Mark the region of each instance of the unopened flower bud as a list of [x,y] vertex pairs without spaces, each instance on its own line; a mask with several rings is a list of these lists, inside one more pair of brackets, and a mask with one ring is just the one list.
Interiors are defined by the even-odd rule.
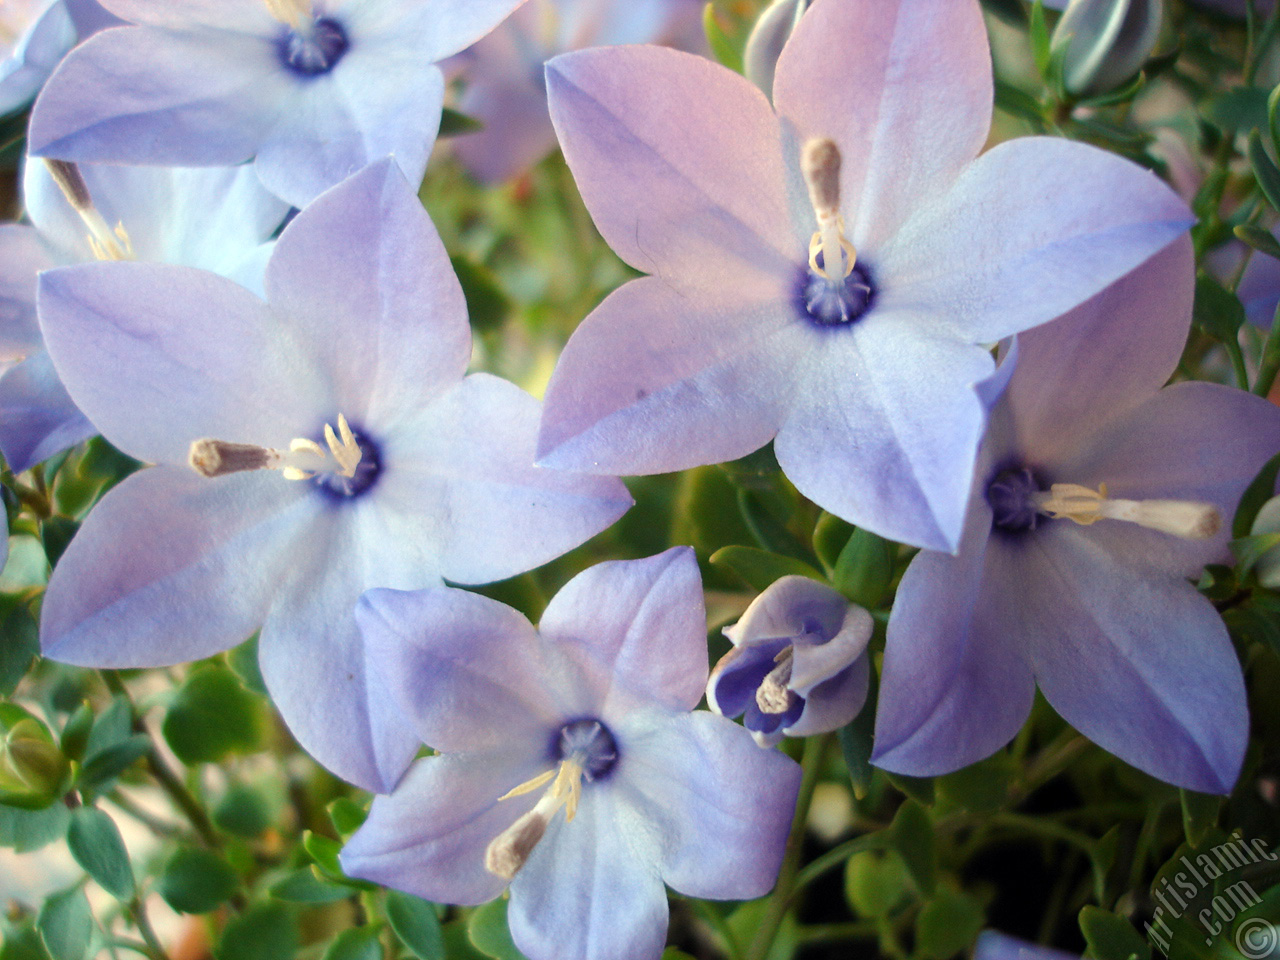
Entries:
[[1097,96],[1120,88],[1138,72],[1149,57],[1158,39],[1163,15],[1162,0],[1071,0],[1054,30],[1051,44],[1055,49],[1064,46],[1063,83],[1067,92],[1076,96]]
[[743,64],[745,76],[763,90],[767,96],[771,96],[777,60],[783,47],[812,0],[775,0],[762,13],[751,31],[745,47]]
[[45,807],[65,793],[70,766],[45,727],[38,721],[28,716],[16,721],[5,736],[0,757],[0,800],[10,805],[25,807]]
[[[1256,562],[1254,568],[1260,584],[1271,589],[1280,590],[1280,546],[1276,546],[1264,553]],[[1255,519],[1250,532],[1253,536],[1280,533],[1280,497],[1274,497],[1262,505]]]

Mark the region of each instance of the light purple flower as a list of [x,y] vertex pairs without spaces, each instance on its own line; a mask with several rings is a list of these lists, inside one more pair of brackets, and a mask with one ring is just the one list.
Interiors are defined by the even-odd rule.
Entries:
[[114,257],[199,267],[230,277],[260,293],[270,239],[282,222],[289,208],[262,188],[250,168],[187,169],[86,166],[77,172],[88,201],[78,212],[56,184],[44,162],[29,161],[24,174],[24,200],[32,225],[0,225],[0,352],[9,365],[0,374],[0,447],[11,470],[21,472],[97,432],[68,396],[49,359],[39,333],[35,310],[37,272],[51,267]]
[[705,711],[693,713],[707,678],[704,604],[696,561],[690,548],[674,548],[651,558],[598,564],[572,579],[549,604],[536,631],[519,612],[476,594],[445,588],[413,593],[377,589],[362,597],[356,616],[383,671],[389,694],[405,710],[420,738],[442,753],[419,761],[392,795],[375,798],[368,820],[340,854],[345,872],[440,902],[478,905],[510,889],[509,921],[514,942],[532,960],[658,960],[668,924],[665,885],[695,898],[742,899],[763,896],[775,883],[799,785],[800,767],[779,752],[758,750],[742,727]]
[[1035,944],[992,930],[985,930],[979,936],[974,949],[973,960],[1079,960],[1079,955]]
[[119,25],[120,21],[105,12],[95,0],[5,0],[0,6],[0,115],[17,111],[33,98],[56,66],[78,41],[107,26]]
[[390,153],[412,183],[420,182],[437,129],[443,96],[443,76],[434,63],[476,41],[516,7],[521,0],[160,0],[104,0],[106,8],[137,25],[103,33],[76,49],[55,72],[33,110],[28,146],[33,154],[71,160],[192,166],[233,164],[252,159],[265,187],[300,208],[323,190]]
[[[1257,326],[1267,330],[1271,328],[1277,308],[1280,304],[1280,260],[1258,251],[1254,251],[1241,277],[1236,292],[1244,308],[1247,319]],[[1238,255],[1244,255],[1243,245],[1236,244],[1241,247]],[[1273,236],[1278,232],[1273,228]]]
[[95,507],[54,570],[42,609],[42,644],[47,655],[66,662],[111,667],[158,665],[204,658],[243,640],[260,626],[260,665],[269,690],[294,735],[319,761],[350,781],[375,790],[391,788],[412,757],[417,741],[369,675],[352,608],[369,587],[422,588],[450,580],[472,584],[506,578],[559,555],[610,524],[631,502],[619,481],[539,470],[531,465],[539,404],[518,388],[486,373],[464,376],[472,350],[463,294],[432,224],[395,164],[386,159],[318,198],[283,231],[266,269],[266,302],[230,280],[190,268],[138,263],[91,264],[49,271],[41,276],[39,307],[47,346],[71,396],[114,445],[155,466],[127,478]]
[[454,148],[465,165],[477,178],[488,183],[498,183],[533,165],[556,147],[556,136],[547,112],[543,62],[561,53],[596,46],[643,43],[667,43],[692,49],[701,37],[702,0],[530,0],[495,30],[455,59],[467,84],[458,109],[484,123],[484,129],[457,137]]
[[987,37],[977,0],[817,0],[803,16],[778,60],[772,102],[744,78],[701,58],[657,47],[610,48],[565,55],[547,64],[552,115],[567,159],[599,231],[625,261],[652,276],[629,282],[606,299],[572,336],[549,385],[538,453],[544,465],[622,474],[666,472],[740,457],[773,440],[779,464],[804,495],[847,520],[891,539],[950,551],[957,547],[984,411],[972,387],[994,368],[985,344],[1060,315],[1173,241],[1193,220],[1185,205],[1153,175],[1111,154],[1073,141],[1028,137],[1000,144],[975,159],[990,131],[992,80]]
[[802,576],[786,576],[772,584],[752,602],[737,623],[723,630],[734,646],[713,669],[707,687],[707,702],[713,711],[729,717],[744,715],[744,724],[761,746],[774,746],[786,736],[798,737],[832,731],[850,722],[862,708],[868,691],[869,667],[865,651],[874,626],[870,614],[828,586]]
[[902,579],[890,620],[881,680],[873,762],[892,771],[916,775],[943,774],[987,756],[1011,739],[1028,716],[1037,683],[1051,705],[1081,733],[1134,766],[1176,785],[1211,793],[1228,793],[1239,771],[1248,734],[1245,688],[1234,650],[1215,607],[1189,583],[1208,562],[1224,561],[1230,518],[1245,487],[1280,445],[1280,409],[1243,391],[1198,381],[1160,388],[1178,362],[1189,330],[1195,276],[1190,243],[1182,241],[1062,319],[1018,337],[1016,369],[992,413],[969,503],[965,533],[957,556],[923,550]]

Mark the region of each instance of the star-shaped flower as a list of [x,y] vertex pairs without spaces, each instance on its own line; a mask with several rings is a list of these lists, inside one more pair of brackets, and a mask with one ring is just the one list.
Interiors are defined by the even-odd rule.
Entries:
[[28,146],[33,154],[77,161],[178,165],[227,165],[252,159],[264,186],[297,207],[368,164],[391,153],[411,182],[420,182],[438,127],[444,84],[437,62],[476,41],[518,6],[520,0],[170,0],[105,0],[104,6],[137,26],[102,33],[75,50],[52,76],[33,110]]
[[972,387],[993,371],[986,344],[1060,315],[1167,245],[1193,222],[1187,207],[1151,173],[1102,150],[1067,140],[1031,137],[1008,141],[977,157],[988,136],[992,104],[991,66],[982,13],[976,0],[817,0],[803,16],[778,60],[772,102],[744,78],[698,57],[656,47],[605,48],[565,55],[547,64],[551,112],[567,159],[598,229],[625,261],[648,274],[609,296],[571,337],[548,389],[538,454],[545,465],[623,474],[664,472],[733,459],[774,440],[778,461],[801,492],[830,511],[888,538],[947,551],[957,548],[984,411]]
[[539,404],[515,386],[487,374],[464,376],[472,350],[463,294],[433,225],[396,166],[387,159],[322,195],[283,231],[266,269],[266,303],[230,280],[189,268],[139,263],[107,263],[63,268],[42,274],[38,301],[45,341],[70,395],[109,440],[129,455],[158,465],[127,478],[95,507],[53,571],[42,610],[41,637],[46,655],[66,662],[115,668],[198,660],[243,640],[259,627],[261,670],[277,706],[302,745],[334,772],[370,789],[390,789],[412,757],[417,741],[370,676],[352,612],[358,596],[369,587],[423,588],[449,579],[469,584],[501,579],[550,560],[612,523],[631,502],[618,480],[540,470],[531,465]]
[[1280,409],[1247,392],[1199,381],[1160,388],[1179,361],[1189,329],[1195,277],[1190,244],[1184,240],[1062,319],[1018,337],[1016,368],[995,407],[981,453],[958,555],[923,550],[902,579],[888,627],[872,761],[892,771],[918,775],[941,774],[985,757],[1012,739],[1028,715],[1037,683],[1052,706],[1081,733],[1134,766],[1172,783],[1203,792],[1228,793],[1238,773],[1249,732],[1245,691],[1239,663],[1219,613],[1190,583],[1207,563],[1225,560],[1229,524],[1242,491],[1280,445]]
[[356,616],[384,672],[391,697],[401,704],[422,739],[442,752],[414,766],[393,795],[376,798],[368,819],[340,855],[346,872],[441,902],[478,905],[510,889],[509,921],[514,942],[532,960],[658,960],[666,937],[667,901],[664,885],[696,898],[741,899],[763,896],[775,883],[799,785],[800,767],[779,752],[758,750],[744,728],[705,711],[693,713],[707,678],[704,605],[697,565],[690,548],[675,548],[652,558],[598,564],[572,579],[547,606],[537,631],[517,611],[482,596],[445,588],[415,593],[376,590],[363,597]]

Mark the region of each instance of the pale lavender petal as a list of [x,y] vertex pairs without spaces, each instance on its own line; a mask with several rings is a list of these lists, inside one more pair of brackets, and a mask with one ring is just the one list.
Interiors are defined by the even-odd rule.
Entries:
[[0,115],[16,111],[33,98],[59,62],[76,42],[76,30],[65,3],[53,1],[30,26],[6,59],[0,63]]
[[568,582],[545,608],[539,630],[547,639],[572,644],[582,650],[584,661],[601,681],[599,688],[609,690],[603,711],[618,710],[633,702],[644,702],[682,711],[693,709],[701,699],[708,675],[706,644],[706,616],[699,569],[691,547],[675,547],[655,556],[639,560],[605,562],[589,568]]
[[848,668],[864,654],[874,628],[874,620],[864,608],[845,602],[843,619],[834,635],[827,639],[808,638],[802,637],[794,643],[793,663],[789,688],[807,699],[813,690],[827,680]]
[[548,388],[538,449],[539,462],[549,466],[626,475],[667,472],[739,458],[769,442],[785,419],[794,389],[795,369],[813,336],[809,325],[798,320],[784,284],[742,272],[732,285],[720,290],[678,289],[654,277],[632,281],[610,295],[579,327],[562,353]]
[[624,260],[641,271],[671,278],[692,278],[750,269],[788,278],[805,259],[811,225],[793,224],[786,192],[787,178],[781,130],[763,94],[743,77],[700,57],[656,46],[591,49],[558,57],[547,63],[548,96],[553,123],[580,191],[603,237]]
[[957,335],[974,342],[989,342],[1053,319],[1081,303],[1173,242],[1195,221],[1185,204],[1155,174],[1099,148],[1059,138],[1025,137],[998,144],[965,169],[948,193],[924,205],[876,255],[875,265],[882,279],[880,309],[905,306],[939,314]]
[[657,960],[666,938],[668,899],[659,874],[657,840],[648,823],[649,810],[633,810],[619,777],[587,785],[573,822],[567,824],[561,814],[554,817],[543,838],[512,882],[508,919],[514,943],[531,960]]
[[484,869],[484,856],[487,845],[537,802],[537,792],[498,802],[498,797],[541,772],[537,758],[487,753],[468,757],[439,756],[423,759],[412,767],[394,794],[375,797],[367,822],[352,836],[339,856],[346,874],[376,882],[437,902],[476,906],[501,894],[507,882]]
[[71,397],[112,443],[141,460],[185,464],[191,441],[208,437],[284,449],[301,432],[317,430],[338,412],[325,392],[327,383],[294,348],[293,340],[256,297],[235,282],[192,268],[126,262],[85,264],[42,273],[38,293],[43,334],[56,367]]
[[401,466],[384,472],[373,494],[385,515],[387,552],[459,583],[481,583],[506,578],[556,558],[612,524],[633,503],[630,494],[618,479],[534,467],[534,445],[541,408],[536,400],[513,384],[487,374],[473,374],[415,416],[406,415],[402,423],[382,436],[384,460]]
[[1280,306],[1280,260],[1255,251],[1247,265],[1238,285],[1236,292],[1245,308],[1248,319],[1261,328],[1270,329],[1273,323],[1277,307]]
[[1053,707],[1080,732],[1125,761],[1161,779],[1192,790],[1220,794],[1230,792],[1240,768],[1248,735],[1246,696],[1241,669],[1224,624],[1212,604],[1183,579],[1131,566],[1094,540],[1091,529],[1056,520],[1024,540],[1026,548],[1009,552],[988,576],[1018,587],[1020,619],[1004,624],[1029,651],[1039,685]]
[[785,735],[793,737],[803,737],[836,730],[852,721],[861,711],[866,702],[870,679],[870,665],[868,656],[860,656],[849,666],[817,684],[804,693],[804,707],[799,718],[784,729]]
[[36,273],[55,265],[36,230],[24,225],[0,224],[0,362],[26,356],[42,348],[43,342],[40,336],[35,309]]
[[920,206],[944,195],[962,168],[976,156],[987,138],[993,98],[990,54],[981,10],[976,0],[817,0],[801,20],[778,61],[772,96],[779,115],[794,126],[798,143],[816,137],[832,138],[842,150],[841,201],[855,246],[879,247]]
[[1127,413],[1161,387],[1177,365],[1189,334],[1195,279],[1194,256],[1190,239],[1184,237],[1062,318],[1019,335],[1018,365],[1005,396],[1014,414],[1020,451],[1030,463],[1049,464],[1075,451],[1111,418]]
[[291,222],[278,240],[266,276],[267,296],[274,313],[289,320],[300,349],[328,374],[337,407],[351,420],[376,424],[387,433],[457,384],[465,373],[472,349],[465,299],[442,242],[414,190],[391,160],[382,160],[324,194]]
[[128,477],[95,506],[52,572],[42,611],[41,640],[45,655],[64,662],[113,668],[167,665],[204,658],[244,640],[258,627],[280,584],[297,559],[293,548],[301,528],[311,520],[322,502],[275,475],[245,474],[208,481],[187,468],[156,467]]
[[108,12],[97,0],[63,0],[76,29],[80,41],[86,39],[94,33],[109,27],[123,25],[124,21]]
[[556,647],[545,643],[521,613],[496,601],[461,590],[441,587],[412,592],[378,589],[365,592],[356,608],[356,615],[375,673],[381,677],[384,693],[397,703],[421,741],[442,752],[481,751],[509,748],[535,755],[545,753],[549,731],[559,729],[566,717],[560,703],[581,675]]
[[[974,951],[974,960],[1078,960],[1078,955],[1034,944],[991,930],[985,930],[979,935]],[[1044,6],[1055,6],[1054,0],[1049,0]]]
[[394,29],[421,36],[416,55],[429,63],[439,61],[468,47],[489,33],[522,4],[522,0],[394,0],[375,0],[365,3],[369,10],[361,10],[359,0],[343,0],[344,5],[351,8],[350,17],[372,20],[376,18],[395,25]]
[[41,350],[0,374],[0,449],[10,470],[16,474],[96,434],[97,430],[77,408],[58,378],[46,351]]
[[751,646],[778,638],[794,638],[807,633],[820,633],[829,639],[841,629],[849,603],[841,594],[826,585],[806,577],[786,576],[777,580],[751,602],[737,623],[724,629],[724,634],[737,646]]
[[496,184],[531,166],[557,147],[556,134],[546,110],[546,91],[528,78],[491,77],[471,80],[458,104],[458,110],[483,122],[485,129],[456,137],[453,148],[472,175],[486,184]]
[[763,897],[775,884],[794,810],[801,774],[800,766],[779,752],[761,750],[738,724],[703,711],[655,722],[640,735],[625,739],[621,748],[626,750],[626,788],[643,799],[634,806],[658,822],[663,840],[661,863],[662,879],[676,891],[691,897],[734,900]]
[[899,588],[890,619],[881,674],[872,761],[887,770],[917,776],[941,775],[991,755],[1014,737],[1031,710],[1035,688],[1025,648],[1026,639],[1018,630],[1023,594],[1018,580],[1000,579],[1009,570],[1003,565],[993,566],[991,556],[1001,554],[1004,545],[990,538],[991,512],[984,499],[976,496],[970,507],[964,537],[956,556],[924,550],[911,561]]
[[822,341],[797,376],[802,385],[789,418],[779,431],[774,446],[781,467],[802,493],[831,512],[888,539],[951,552],[959,541],[976,451],[986,415],[973,386],[991,375],[995,365],[986,351],[934,333],[924,318],[908,313],[876,308],[850,327],[814,332]]
[[262,0],[165,0],[161,4],[151,0],[99,0],[102,6],[116,16],[133,23],[178,30],[190,30],[202,28],[244,32],[267,33],[280,27]]
[[755,700],[757,690],[765,676],[776,666],[775,659],[790,643],[789,636],[731,649],[711,670],[706,690],[708,705],[712,711],[727,717],[736,717],[744,713]]
[[181,32],[148,27],[124,27],[101,32],[77,48],[51,76],[33,110],[27,147],[32,155],[79,161],[171,165],[230,165],[252,158],[263,136],[284,109],[290,90],[290,78],[281,67],[272,35],[242,35],[220,30]]

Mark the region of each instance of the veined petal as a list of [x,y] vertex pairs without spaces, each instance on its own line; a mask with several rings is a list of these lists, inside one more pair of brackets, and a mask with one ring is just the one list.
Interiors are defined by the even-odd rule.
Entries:
[[483,583],[509,577],[558,557],[611,524],[633,503],[630,495],[618,479],[535,467],[533,461],[539,406],[536,400],[511,383],[487,374],[472,374],[412,419],[407,419],[383,438],[385,460],[396,467],[385,472],[373,494],[390,523],[386,535],[390,553],[427,567],[458,583]]
[[640,271],[670,278],[697,277],[735,267],[787,277],[806,258],[804,242],[813,226],[793,224],[781,130],[764,95],[746,79],[701,57],[659,47],[639,46],[590,49],[557,57],[546,65],[551,118],[582,196],[602,236],[623,259]]
[[802,493],[832,513],[887,538],[946,552],[958,544],[985,412],[973,386],[991,375],[994,365],[989,353],[929,330],[917,315],[876,308],[850,327],[816,332],[826,337],[798,373],[800,388],[790,415],[778,433],[774,446],[781,467]]
[[1225,627],[1212,604],[1181,578],[1130,565],[1094,541],[1091,529],[1056,520],[1026,539],[1027,549],[1006,556],[1002,579],[1020,584],[1021,640],[1029,649],[1037,679],[1047,699],[1064,718],[1086,736],[1125,761],[1165,781],[1199,792],[1229,793],[1240,770],[1248,734],[1246,696],[1241,669]]
[[41,350],[0,374],[0,449],[10,470],[16,474],[94,435],[98,432],[71,400],[53,368],[47,352]]
[[674,889],[691,897],[734,900],[762,897],[775,885],[801,779],[800,766],[779,752],[759,749],[745,730],[725,718],[700,710],[691,714],[653,719],[650,726],[626,737],[626,789],[637,797],[631,805],[657,822],[663,842],[661,861],[662,878]]
[[908,307],[940,315],[961,336],[972,342],[990,342],[1043,323],[1072,309],[1176,240],[1195,220],[1183,201],[1153,173],[1098,148],[1060,138],[1026,137],[1003,142],[981,156],[962,172],[949,192],[922,207],[876,255],[882,283],[880,309]]
[[[609,692],[602,702],[606,721],[611,708],[638,700],[680,711],[693,709],[701,698],[707,680],[706,617],[699,570],[691,547],[675,547],[655,556],[638,560],[605,562],[589,568],[569,581],[548,604],[538,629],[545,638],[578,647],[599,682],[597,688]],[[616,695],[619,703],[609,702]]]
[[42,273],[37,291],[43,331],[50,354],[70,396],[107,438],[127,453],[146,461],[185,464],[192,441],[208,437],[280,448],[305,429],[315,429],[335,414],[326,379],[308,368],[308,359],[298,357],[289,330],[251,293],[231,280],[187,267],[121,262],[86,264]]
[[734,285],[718,291],[676,288],[655,277],[628,282],[603,301],[570,338],[549,384],[538,447],[539,462],[548,466],[626,475],[668,472],[742,457],[770,441],[786,417],[794,390],[795,369],[809,341],[784,283],[757,279],[743,274]]
[[485,851],[490,842],[537,802],[537,792],[498,802],[498,797],[540,772],[536,764],[541,758],[485,753],[477,755],[428,757],[415,764],[392,795],[375,797],[367,822],[351,837],[339,856],[346,874],[400,889],[432,901],[474,906],[495,898],[503,891],[507,882],[484,868]]
[[273,35],[243,35],[220,30],[181,32],[149,27],[120,27],[99,33],[71,52],[50,78],[33,108],[28,142],[30,154],[76,161],[174,165],[230,165],[249,159],[287,103],[290,79],[280,66]]
[[150,0],[99,0],[102,6],[118,17],[133,23],[177,30],[207,29],[268,34],[278,28],[278,22],[274,20],[262,0],[166,0],[162,4]]
[[35,229],[24,225],[0,224],[0,362],[29,355],[43,348],[35,311],[36,273],[53,266],[54,262]]
[[737,646],[753,646],[779,638],[794,638],[811,631],[809,621],[813,619],[822,634],[833,637],[841,630],[850,604],[841,594],[826,585],[802,576],[787,576],[781,578],[756,597],[736,623],[725,629],[725,635]]
[[803,16],[778,60],[773,93],[778,114],[793,125],[798,143],[817,137],[834,139],[842,154],[840,194],[855,246],[874,248],[884,243],[918,206],[929,204],[947,191],[962,168],[978,154],[986,140],[992,112],[992,69],[984,21],[977,0],[818,0]]
[[210,481],[185,468],[155,467],[126,478],[94,508],[59,561],[51,576],[42,611],[41,640],[45,655],[63,662],[113,668],[156,666],[201,659],[244,640],[259,626],[283,578],[296,560],[294,548],[301,530],[314,516],[317,500],[275,476],[246,474]]
[[793,737],[802,737],[833,731],[848,724],[861,712],[869,692],[870,670],[869,657],[862,655],[845,668],[809,688],[805,695],[804,705],[799,719],[784,728],[785,735]]
[[277,242],[266,276],[267,296],[273,310],[290,321],[301,350],[327,372],[338,407],[353,422],[375,424],[385,433],[455,386],[464,376],[472,348],[464,295],[439,236],[409,183],[389,158],[367,168],[323,195],[292,221]]

